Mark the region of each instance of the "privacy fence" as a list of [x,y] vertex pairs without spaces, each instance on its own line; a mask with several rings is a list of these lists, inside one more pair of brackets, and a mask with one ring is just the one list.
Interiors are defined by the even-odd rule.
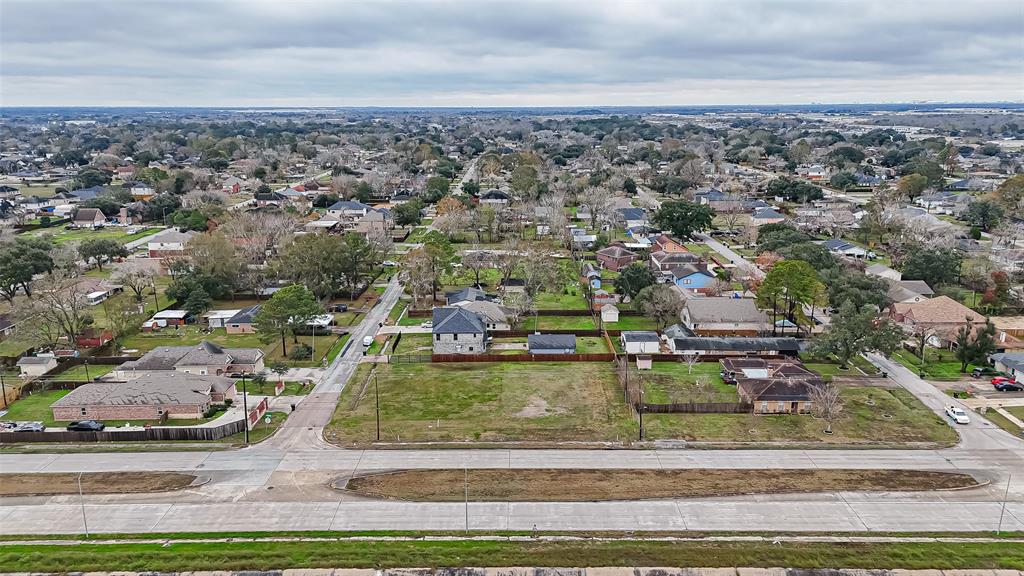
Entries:
[[111,442],[181,441],[215,441],[242,432],[245,425],[244,419],[214,427],[181,427],[151,428],[139,430],[107,430],[100,432],[72,432],[68,431],[48,432],[0,432],[0,444],[44,442],[76,442],[80,443]]

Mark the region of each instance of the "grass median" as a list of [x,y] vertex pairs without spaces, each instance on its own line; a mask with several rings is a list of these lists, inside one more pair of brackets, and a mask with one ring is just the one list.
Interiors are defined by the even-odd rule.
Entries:
[[291,568],[350,568],[536,566],[540,567],[663,566],[743,567],[931,569],[1024,569],[1024,547],[1018,542],[957,543],[940,542],[832,543],[804,542],[683,542],[624,540],[602,541],[358,541],[324,542],[228,542],[117,544],[35,545],[12,544],[0,547],[0,572],[165,571],[230,570],[277,570]]
[[[182,489],[191,485],[196,477],[190,474],[166,472],[91,472],[81,474],[81,489],[84,494],[111,494],[165,492]],[[2,473],[0,477],[0,496],[47,495],[78,494],[79,486],[79,474],[71,473]]]

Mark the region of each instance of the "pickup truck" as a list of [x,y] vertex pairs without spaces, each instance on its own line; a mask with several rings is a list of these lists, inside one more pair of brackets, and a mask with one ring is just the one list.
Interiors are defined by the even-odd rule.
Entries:
[[970,420],[968,416],[964,410],[954,405],[948,405],[945,409],[946,415],[952,420],[958,424],[962,424],[964,425],[969,424]]

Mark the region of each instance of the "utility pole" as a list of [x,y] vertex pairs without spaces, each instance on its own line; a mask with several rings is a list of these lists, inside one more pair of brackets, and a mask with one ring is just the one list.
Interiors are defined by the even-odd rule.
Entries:
[[4,409],[8,409],[8,404],[6,396],[6,390],[3,378],[3,366],[0,366],[0,393],[3,397],[3,403]]
[[375,369],[373,375],[374,376],[375,392],[376,416],[376,438],[379,443],[380,440],[380,407],[379,394],[378,377]]
[[469,531],[469,522],[468,485],[468,467],[464,467],[464,487],[465,509],[465,530],[467,534]]
[[243,371],[242,376],[243,399],[244,433],[244,440],[247,445],[249,442],[249,425],[247,405],[246,388],[245,374]]
[[87,521],[86,513],[84,503],[84,498],[82,486],[81,481],[83,472],[80,472],[77,478],[78,489],[80,498],[80,504],[85,535],[88,540],[89,536],[89,531]]
[[85,378],[86,383],[90,382],[91,380],[89,376],[88,367],[88,360],[87,358],[84,360]]
[[1008,475],[1006,487],[1004,493],[1004,497],[1002,503],[998,526],[997,527],[997,537],[1001,531],[1001,527],[1003,519],[1005,512],[1006,502],[1011,481],[1012,477],[1012,473]]

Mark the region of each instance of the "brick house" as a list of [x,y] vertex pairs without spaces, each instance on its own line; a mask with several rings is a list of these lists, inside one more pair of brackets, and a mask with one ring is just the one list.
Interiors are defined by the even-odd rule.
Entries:
[[156,420],[166,414],[168,418],[180,419],[201,418],[211,404],[222,403],[226,399],[233,399],[236,393],[234,379],[212,376],[191,375],[184,378],[179,374],[151,373],[127,382],[113,382],[91,383],[80,386],[51,405],[54,419],[60,421],[88,419],[105,420]]
[[754,414],[806,413],[810,411],[811,405],[810,393],[812,388],[824,383],[819,375],[805,368],[798,360],[788,359],[740,358],[721,359],[723,381],[736,384],[738,394],[741,400],[752,405]]
[[116,368],[115,377],[122,380],[131,380],[155,372],[176,372],[204,376],[208,375],[219,376],[234,373],[254,373],[264,370],[264,352],[257,348],[224,348],[206,340],[195,346],[167,346],[155,348],[137,360],[126,362]]
[[752,299],[741,299],[726,297],[696,297],[687,299],[684,303],[682,314],[683,325],[698,336],[757,336],[771,330],[771,324],[767,315],[758,309]]
[[597,260],[603,268],[612,271],[618,271],[637,260],[638,256],[637,254],[621,246],[613,245],[597,251],[595,255]]
[[227,334],[247,334],[257,332],[253,321],[261,308],[261,305],[254,305],[244,308],[227,320],[224,325]]
[[652,250],[657,252],[674,253],[688,253],[689,251],[680,241],[666,234],[661,234],[654,239]]
[[905,303],[901,302],[891,305],[889,312],[890,317],[901,324],[908,332],[916,333],[922,330],[930,332],[934,338],[947,342],[955,341],[958,330],[970,324],[977,329],[984,325],[986,319],[984,315],[965,306],[944,294],[938,297],[925,299],[919,302]]
[[479,354],[486,352],[487,336],[487,330],[484,321],[475,313],[459,307],[439,307],[433,309],[432,318],[433,352],[437,354]]
[[148,244],[149,258],[175,257],[184,255],[188,241],[194,236],[194,232],[181,232],[175,229],[167,229],[155,235],[149,240]]

